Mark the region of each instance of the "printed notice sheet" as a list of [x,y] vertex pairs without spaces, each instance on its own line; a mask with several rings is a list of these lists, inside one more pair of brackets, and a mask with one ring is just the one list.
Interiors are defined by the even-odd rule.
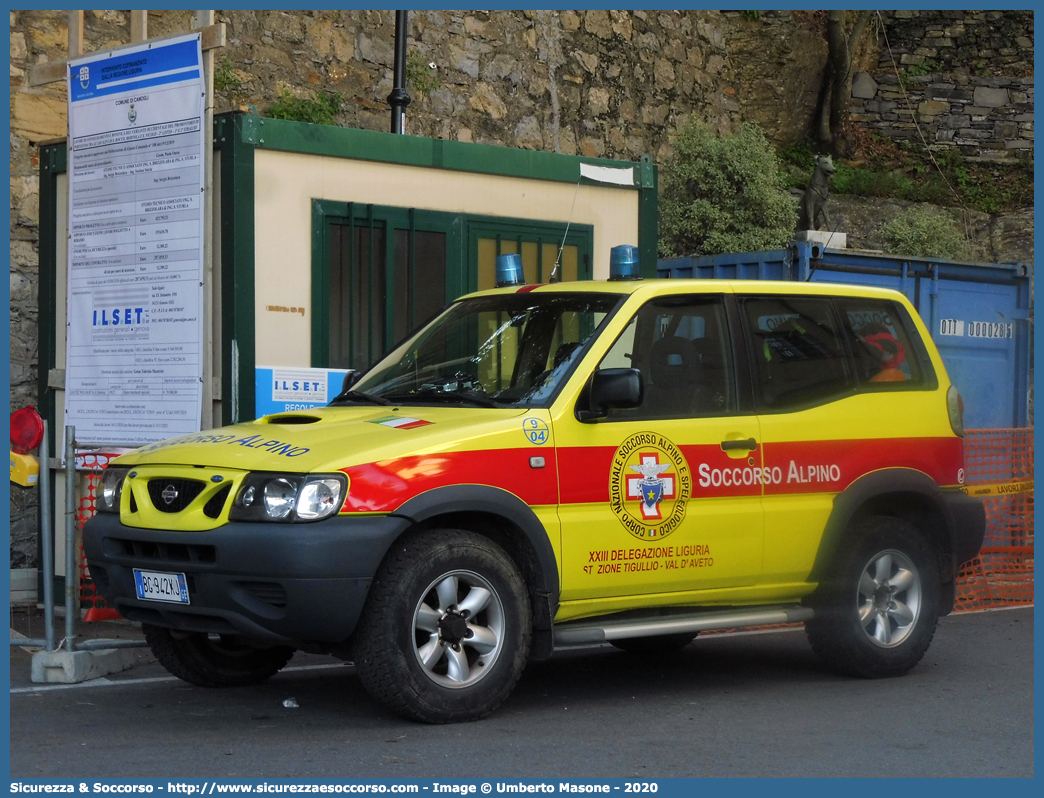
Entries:
[[195,34],[69,61],[69,231],[66,372],[66,424],[75,425],[79,444],[144,444],[201,429],[203,272],[204,98],[200,36]]

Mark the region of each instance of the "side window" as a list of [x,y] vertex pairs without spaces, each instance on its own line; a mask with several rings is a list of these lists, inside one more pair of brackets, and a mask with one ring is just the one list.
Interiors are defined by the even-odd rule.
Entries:
[[634,349],[635,332],[638,315],[635,315],[599,364],[598,369],[619,368],[632,368],[632,357]]
[[600,363],[599,368],[634,367],[642,372],[645,393],[642,406],[633,409],[610,410],[608,419],[640,419],[706,417],[734,412],[736,405],[732,361],[723,301],[720,296],[695,295],[659,298],[643,306]]
[[742,313],[752,338],[756,380],[755,393],[757,405],[762,410],[787,410],[826,401],[851,391],[852,383],[846,364],[846,354],[838,324],[829,298],[770,296],[741,299]]
[[890,390],[919,387],[924,384],[923,374],[902,312],[895,302],[854,298],[836,300],[845,334],[854,358],[855,377],[862,390]]

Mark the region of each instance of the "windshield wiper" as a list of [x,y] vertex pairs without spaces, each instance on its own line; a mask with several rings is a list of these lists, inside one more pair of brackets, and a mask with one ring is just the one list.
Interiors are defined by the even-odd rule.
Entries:
[[502,404],[480,394],[448,391],[442,391],[431,389],[420,389],[413,392],[390,395],[401,401],[419,400],[424,401],[430,400],[439,401],[461,401],[470,403],[477,406],[495,408],[501,408]]
[[368,403],[386,406],[390,406],[394,403],[382,397],[367,393],[353,390],[342,391],[328,404],[331,406],[342,404],[347,401]]

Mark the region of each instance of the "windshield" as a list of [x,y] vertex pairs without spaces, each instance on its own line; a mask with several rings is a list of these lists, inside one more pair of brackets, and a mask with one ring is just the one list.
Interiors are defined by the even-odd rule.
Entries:
[[513,293],[475,298],[455,303],[420,332],[381,360],[347,393],[333,401],[337,404],[379,399],[400,404],[455,403],[494,407],[509,406],[524,407],[541,406],[549,402],[577,361],[585,344],[594,337],[614,309],[623,301],[624,295],[599,293]]

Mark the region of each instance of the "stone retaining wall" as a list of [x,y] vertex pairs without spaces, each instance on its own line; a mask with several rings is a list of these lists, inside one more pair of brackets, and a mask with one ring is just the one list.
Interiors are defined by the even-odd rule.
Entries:
[[1034,12],[1027,10],[901,10],[882,13],[885,28],[879,35],[881,47],[877,73],[893,72],[893,61],[901,68],[917,71],[916,67],[929,67],[928,71],[959,75],[1023,77],[1033,75],[1034,33]]
[[956,150],[971,160],[996,160],[1033,157],[1034,129],[1034,93],[1033,78],[993,78],[936,74],[903,78],[902,82],[893,74],[882,74],[872,78],[866,73],[859,73],[853,83],[853,97],[850,120],[897,141],[925,142],[933,150]]
[[[1034,225],[1033,210],[1002,214],[989,214],[967,209],[947,208],[943,210],[967,236],[971,246],[969,260],[974,262],[997,263],[1009,262],[1032,263],[1034,259]],[[880,232],[886,225],[920,205],[931,208],[936,206],[884,198],[862,197],[851,195],[831,195],[829,201],[830,215],[838,230],[847,231],[848,248],[880,251],[888,249]]]
[[1033,13],[1029,11],[952,11],[904,11],[884,12],[884,29],[878,33],[879,58],[874,73],[859,72],[854,79],[850,120],[895,140],[925,143],[934,150],[952,150],[974,160],[997,160],[1034,157]]

